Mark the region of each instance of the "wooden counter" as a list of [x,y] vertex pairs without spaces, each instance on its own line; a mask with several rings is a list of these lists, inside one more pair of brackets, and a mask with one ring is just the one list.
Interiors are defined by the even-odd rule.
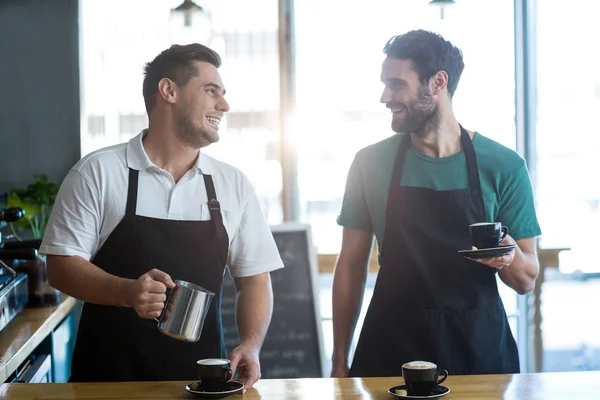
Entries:
[[0,333],[0,382],[4,382],[26,359],[31,353],[57,326],[72,310],[76,304],[76,300],[66,295],[59,306],[36,307],[27,307],[10,322]]
[[[442,399],[479,399],[483,400],[500,399],[511,400],[600,399],[600,371],[593,372],[543,373],[537,374],[458,376],[449,377],[444,383],[452,391]],[[290,380],[261,380],[243,395],[229,396],[231,400],[252,400],[263,399],[284,400],[383,399],[395,399],[387,393],[389,388],[402,383],[402,378],[328,379],[316,379],[309,378]],[[39,384],[5,384],[0,387],[0,398],[5,399],[34,400],[103,399],[195,399],[184,390],[186,382],[153,382],[151,383],[115,383]]]

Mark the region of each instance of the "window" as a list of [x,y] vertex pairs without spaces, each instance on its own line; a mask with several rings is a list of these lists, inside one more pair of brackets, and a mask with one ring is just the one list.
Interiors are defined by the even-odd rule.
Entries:
[[558,272],[555,268],[547,269],[542,291],[543,372],[600,369],[600,319],[597,313],[587,311],[587,304],[596,302],[600,292],[600,265],[595,251],[597,247],[596,227],[600,222],[600,161],[597,156],[600,143],[600,122],[597,117],[600,106],[600,52],[596,43],[600,33],[597,16],[600,11],[600,2],[592,0],[574,0],[567,3],[554,0],[539,0],[537,4],[537,123],[536,127],[537,157],[536,189],[538,213],[543,233],[540,243],[541,248],[570,248],[560,253]]
[[148,119],[146,114],[135,114],[133,115],[119,115],[119,136],[121,141],[127,141],[139,133],[148,126]]
[[[459,121],[468,129],[473,129],[513,149],[516,145],[514,115],[514,16],[513,3],[490,0],[463,0],[445,10],[445,18],[441,21],[439,9],[421,1],[374,0],[362,7],[350,6],[348,2],[341,0],[322,2],[315,0],[304,0],[295,2],[297,103],[296,130],[298,149],[298,173],[301,219],[313,225],[313,237],[319,253],[337,254],[341,243],[341,228],[335,224],[340,208],[348,169],[356,152],[361,148],[392,135],[390,113],[379,101],[383,87],[379,79],[384,45],[391,36],[413,29],[429,29],[442,34],[464,52],[465,68],[454,99],[454,108]],[[330,24],[336,20],[336,29]]]
[[96,115],[89,115],[87,118],[87,125],[88,133],[92,136],[103,136],[105,133],[105,120],[104,116]]
[[[538,21],[537,61],[538,93],[537,148],[537,192],[538,210],[543,232],[540,246],[546,248],[570,248],[571,251],[561,253],[560,266],[562,272],[573,272],[577,270],[585,273],[600,272],[600,266],[594,253],[596,245],[595,227],[600,221],[600,184],[598,180],[600,165],[597,154],[600,143],[600,122],[596,116],[600,107],[598,91],[600,84],[600,52],[592,49],[597,48],[595,39],[600,33],[600,27],[594,18],[600,10],[600,3],[587,0],[574,0],[567,6],[563,2],[551,1],[537,1]],[[558,83],[557,78],[568,75],[586,77],[576,83],[567,81]],[[567,25],[557,30],[555,23],[560,18]],[[568,20],[564,17],[570,14],[574,19]]]
[[[110,1],[82,0],[83,94],[82,110],[84,117],[89,119],[82,132],[82,156],[106,146],[127,141],[148,125],[142,94],[143,65],[174,43],[188,43],[192,40],[205,44],[219,52],[223,61],[220,72],[228,92],[227,98],[232,112],[224,118],[220,127],[221,141],[202,150],[242,170],[253,184],[270,223],[276,224],[282,221],[282,210],[280,198],[282,188],[279,155],[279,67],[278,44],[278,2],[274,0],[221,0],[206,7],[210,30],[202,20],[188,28],[183,28],[183,20],[171,17],[170,10],[180,4],[182,0],[122,0],[116,9]],[[102,124],[95,120],[96,115],[104,115]]]

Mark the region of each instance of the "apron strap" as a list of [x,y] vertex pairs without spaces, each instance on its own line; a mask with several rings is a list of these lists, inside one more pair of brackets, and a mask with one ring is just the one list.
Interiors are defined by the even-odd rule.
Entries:
[[473,144],[471,139],[467,131],[459,124],[461,131],[461,140],[465,154],[467,169],[469,180],[469,185],[471,189],[474,196],[479,196],[483,204],[482,193],[479,171],[477,165],[476,156]]
[[396,155],[392,172],[391,184],[390,185],[389,194],[396,193],[400,190],[402,174],[405,158],[406,153],[410,143],[410,134],[404,133],[402,138]]
[[220,204],[217,199],[214,184],[211,175],[203,174],[205,184],[209,201],[208,202],[211,219],[213,222],[213,227],[214,227],[217,239],[221,239],[225,237],[225,229],[223,223],[222,216],[220,210]]
[[126,210],[126,215],[136,215],[137,198],[138,190],[138,183],[139,171],[131,168],[129,168],[129,175],[128,190]]

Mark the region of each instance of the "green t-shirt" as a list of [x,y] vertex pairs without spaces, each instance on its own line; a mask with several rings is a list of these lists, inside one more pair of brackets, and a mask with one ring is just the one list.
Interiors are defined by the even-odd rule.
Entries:
[[[487,221],[500,222],[509,228],[509,235],[516,240],[539,236],[541,232],[535,211],[532,187],[526,163],[518,153],[476,132],[473,140],[478,166]],[[380,252],[384,237],[388,194],[394,161],[402,136],[398,134],[364,148],[357,153],[349,170],[341,211],[337,221],[341,226],[371,231],[375,233]],[[438,191],[462,189],[469,187],[465,155],[463,151],[448,157],[437,158],[425,155],[410,143],[406,156],[401,181],[402,186],[429,188]]]

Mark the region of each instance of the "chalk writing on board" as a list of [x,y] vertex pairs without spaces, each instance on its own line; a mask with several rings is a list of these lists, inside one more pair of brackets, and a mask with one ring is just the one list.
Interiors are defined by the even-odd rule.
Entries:
[[308,332],[299,332],[292,330],[287,332],[281,333],[283,332],[275,332],[269,336],[269,342],[275,342],[279,341],[283,342],[294,341],[309,341],[311,338],[311,334]]

